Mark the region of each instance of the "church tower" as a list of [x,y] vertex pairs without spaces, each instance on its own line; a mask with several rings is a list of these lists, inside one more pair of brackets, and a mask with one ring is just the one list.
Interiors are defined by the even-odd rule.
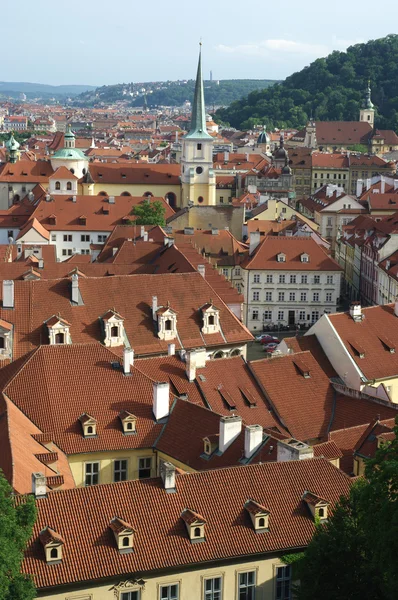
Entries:
[[213,169],[213,138],[207,133],[201,61],[201,49],[199,57],[192,114],[190,131],[183,139],[181,162],[182,206],[186,206],[190,203],[201,205],[216,205],[216,178]]
[[9,138],[5,144],[6,150],[6,158],[8,162],[12,163],[16,163],[18,160],[20,156],[20,152],[19,151],[20,145],[15,139],[13,135],[13,133],[11,133]]
[[360,110],[360,121],[369,123],[373,128],[374,124],[374,115],[375,111],[374,106],[371,100],[371,94],[370,81],[368,81],[368,85],[366,93],[366,96],[361,109]]

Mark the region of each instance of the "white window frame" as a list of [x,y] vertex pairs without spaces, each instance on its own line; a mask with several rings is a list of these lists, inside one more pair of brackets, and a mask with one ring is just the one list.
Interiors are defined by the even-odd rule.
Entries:
[[[141,479],[146,479],[151,477],[153,465],[152,457],[150,456],[144,456],[138,458],[138,478]],[[142,477],[142,478],[139,476],[140,472],[140,461],[145,461],[143,460],[148,461],[149,459],[150,463],[150,473],[149,477]],[[146,470],[148,467],[145,467]],[[143,470],[145,469],[144,468],[142,469]]]
[[272,284],[273,282],[273,275],[271,274],[267,274],[266,277],[266,282],[267,284],[270,283]]
[[[251,600],[255,600],[256,595],[257,581],[258,577],[257,568],[237,572],[236,587],[236,598],[241,598],[241,591],[248,590],[251,588],[254,590]],[[249,584],[248,588],[246,583],[245,587],[241,586],[240,580],[241,576],[250,574],[254,572],[254,584]],[[245,595],[249,598],[248,594]]]
[[[159,600],[179,600],[180,596],[180,582],[172,582],[174,583],[169,583],[159,584],[159,589],[158,596]],[[177,588],[177,595],[172,596],[169,592],[167,596],[162,596],[162,590],[165,588],[171,588],[172,586],[176,586]]]
[[[274,570],[275,574],[274,578],[275,582],[275,589],[274,594],[275,600],[292,600],[292,587],[291,589],[292,581],[292,569],[291,565],[275,565]],[[283,574],[288,568],[289,572],[289,576],[285,578],[284,574],[278,578],[278,570],[283,569]],[[289,595],[290,596],[286,597],[285,592],[285,587],[287,580],[289,587]],[[282,584],[281,594],[278,596],[278,583],[281,582]]]
[[254,274],[253,277],[253,283],[260,283],[260,275],[258,274]]
[[272,302],[272,292],[266,292],[265,295],[265,301],[268,302]]
[[[223,600],[223,575],[215,575],[211,577],[203,577],[203,600]],[[220,581],[220,590],[206,590],[206,583],[210,581],[215,582],[213,581],[217,579],[221,580]],[[216,592],[217,596],[214,596]]]
[[260,297],[260,292],[258,291],[253,291],[253,302],[258,302],[260,300],[259,295]]
[[132,594],[137,594],[137,600],[141,600],[141,591],[138,589],[133,589],[129,590],[119,591],[119,600],[132,600],[133,598]]
[[[113,460],[113,482],[127,481],[128,479],[128,467],[129,467],[127,458],[118,458]],[[118,469],[116,469],[116,464],[117,462],[121,462],[124,461],[126,462],[125,469],[121,469],[120,464]],[[126,475],[125,479],[119,478],[121,479],[116,479],[116,473],[120,473],[119,474],[123,473],[124,471]]]
[[[84,463],[84,486],[87,487],[94,485],[98,485],[100,483],[99,479],[100,473],[100,461],[88,461]],[[93,473],[93,472],[89,474],[88,475],[87,470],[88,465],[97,465],[98,469],[97,473]],[[87,476],[89,475],[93,478],[93,475],[97,475],[97,482],[95,483],[87,483]]]
[[301,283],[303,284],[307,284],[308,282],[308,275],[302,275],[301,278]]

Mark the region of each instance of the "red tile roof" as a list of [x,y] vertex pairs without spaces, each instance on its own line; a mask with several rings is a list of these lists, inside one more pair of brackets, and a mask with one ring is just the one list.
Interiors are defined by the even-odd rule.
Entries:
[[0,167],[0,181],[12,183],[13,181],[17,182],[38,183],[47,183],[50,175],[53,174],[53,170],[49,161],[42,160],[35,162],[27,160],[20,160],[13,164],[7,163]]
[[[190,565],[230,559],[305,547],[315,531],[313,519],[302,500],[304,492],[308,490],[334,504],[342,494],[347,494],[350,487],[350,479],[324,459],[310,459],[299,461],[262,464],[176,476],[176,493],[166,493],[159,479],[131,481],[62,491],[36,501],[38,514],[32,538],[26,550],[23,571],[34,575],[38,589],[137,573],[148,573],[161,569],[180,569]],[[134,553],[119,554],[110,525],[115,515],[121,515],[127,523],[133,523],[136,530],[134,538]],[[46,563],[38,534],[49,524],[64,541],[62,561],[56,565]],[[206,541],[199,544],[191,544],[181,515],[186,507],[206,517]],[[255,533],[244,505],[249,498],[270,509],[269,531],[261,535]],[[229,510],[219,510],[227,505]]]
[[151,185],[180,185],[180,178],[181,168],[179,164],[135,164],[130,162],[113,164],[109,163],[103,164],[91,163],[89,167],[89,171],[92,178],[96,184],[136,184],[148,185],[148,191],[151,191]]

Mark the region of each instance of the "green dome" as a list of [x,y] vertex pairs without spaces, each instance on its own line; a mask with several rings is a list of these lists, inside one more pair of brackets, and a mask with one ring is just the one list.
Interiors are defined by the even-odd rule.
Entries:
[[69,123],[66,128],[66,131],[64,135],[64,138],[75,138],[75,136],[71,129],[71,125]]
[[88,158],[80,149],[72,148],[63,148],[54,153],[51,159],[74,160],[88,160]]
[[16,141],[13,135],[12,133],[10,137],[5,144],[6,147],[8,151],[15,151],[19,149],[20,148],[20,144]]

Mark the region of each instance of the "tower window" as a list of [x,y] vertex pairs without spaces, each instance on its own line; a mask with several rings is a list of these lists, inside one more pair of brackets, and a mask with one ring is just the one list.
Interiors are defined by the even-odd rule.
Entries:
[[72,184],[71,182],[67,182],[67,190],[72,190]]
[[203,144],[199,143],[197,145],[197,150],[201,150],[202,149],[202,145]]
[[201,174],[203,172],[203,168],[199,166],[199,167],[196,168],[196,172],[197,174]]

